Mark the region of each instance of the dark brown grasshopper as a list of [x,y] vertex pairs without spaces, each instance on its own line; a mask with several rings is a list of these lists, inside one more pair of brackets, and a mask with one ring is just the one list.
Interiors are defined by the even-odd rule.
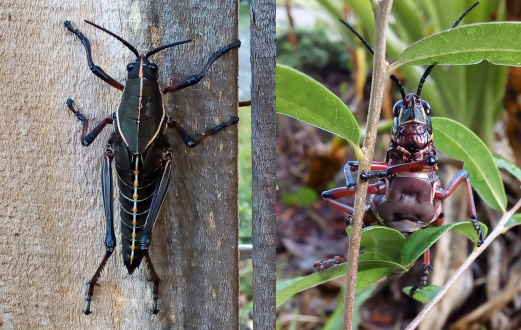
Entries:
[[[461,183],[465,182],[467,192],[470,220],[479,236],[478,247],[484,242],[484,236],[478,221],[468,171],[461,169],[444,189],[437,174],[437,158],[432,139],[431,109],[429,104],[420,97],[423,84],[435,64],[428,66],[419,83],[416,93],[406,94],[402,84],[393,73],[390,78],[398,85],[402,99],[395,104],[393,110],[394,119],[391,134],[391,141],[384,162],[371,162],[371,171],[360,173],[360,180],[379,179],[376,183],[369,184],[367,193],[371,195],[364,216],[364,223],[369,226],[377,224],[393,228],[403,233],[410,233],[431,226],[440,226],[444,220],[441,201],[450,196]],[[353,208],[336,200],[340,198],[355,195],[357,184],[351,172],[358,171],[358,161],[349,161],[344,168],[346,186],[322,192],[322,198],[331,205],[349,214],[348,221],[353,212]],[[423,274],[418,285],[411,290],[411,296],[416,289],[426,286],[429,272],[433,269],[430,265],[430,253],[428,249],[424,254]],[[341,20],[363,43],[373,53],[372,48],[349,24]],[[455,28],[460,22],[479,2],[477,2],[462,15],[451,28]]]

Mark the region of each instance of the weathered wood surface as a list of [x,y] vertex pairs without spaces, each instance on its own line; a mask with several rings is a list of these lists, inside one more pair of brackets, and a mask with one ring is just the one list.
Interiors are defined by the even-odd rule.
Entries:
[[[110,127],[88,148],[80,145],[81,125],[64,105],[69,96],[93,124],[114,111],[121,93],[96,77],[89,71],[81,42],[63,27],[63,20],[69,20],[91,40],[94,62],[120,82],[125,80],[125,65],[134,59],[133,54],[114,38],[84,23],[82,19],[89,19],[122,36],[142,52],[166,43],[191,37],[194,42],[161,52],[152,58],[159,65],[161,81],[167,83],[198,72],[212,53],[237,38],[237,2],[220,0],[180,2],[155,0],[147,2],[118,0],[101,2],[88,0],[82,2],[7,0],[0,2],[0,76],[3,82],[2,95],[5,100],[0,121],[0,183],[1,211],[0,256],[0,329],[69,328],[88,329],[237,329],[238,310],[237,221],[237,132],[235,126],[206,140],[196,149],[188,149],[174,132],[170,133],[173,155],[173,176],[166,200],[154,230],[151,255],[160,279],[159,315],[152,315],[151,284],[144,264],[130,277],[122,264],[119,245],[104,271],[92,302],[92,315],[84,316],[85,283],[93,274],[103,255],[105,230],[100,181],[101,162]],[[237,52],[233,51],[217,61],[201,83],[166,98],[166,109],[191,133],[200,132],[236,114],[237,87]],[[119,218],[116,210],[116,230],[119,235]]]
[[275,194],[275,148],[276,142],[275,75],[275,0],[251,0],[251,10],[250,19],[251,25],[252,103],[252,168],[253,176],[252,180],[253,192],[252,198],[253,202],[252,214],[253,248],[252,261],[253,265],[254,319],[254,329],[275,329],[276,325],[275,312],[275,255],[276,233]]

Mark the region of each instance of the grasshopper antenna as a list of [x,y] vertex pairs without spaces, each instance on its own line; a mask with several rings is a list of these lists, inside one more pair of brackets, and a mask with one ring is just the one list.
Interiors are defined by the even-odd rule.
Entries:
[[[348,27],[360,40],[368,49],[371,53],[372,54],[374,55],[374,51],[367,41],[350,25],[345,21],[341,19],[339,19],[342,23]],[[406,94],[404,88],[402,84],[397,77],[393,74],[391,74],[390,78],[396,83],[402,96],[402,98],[405,98]]]
[[[416,95],[419,97],[424,83],[426,79],[435,65],[437,64],[435,63],[430,65],[429,65],[420,80],[417,91]],[[452,27],[451,29],[452,29],[458,26],[458,25],[467,14],[481,2],[479,1],[478,1],[472,5],[455,23]]]
[[174,46],[187,43],[192,41],[192,39],[188,39],[182,41],[176,42],[169,44],[161,46],[150,51],[146,53],[145,58],[147,58],[160,51]]
[[128,42],[122,38],[115,34],[96,24],[87,20],[85,20],[85,22],[105,32],[114,37],[124,44],[127,47],[135,54],[137,58],[139,58],[139,54],[135,47],[133,46]]

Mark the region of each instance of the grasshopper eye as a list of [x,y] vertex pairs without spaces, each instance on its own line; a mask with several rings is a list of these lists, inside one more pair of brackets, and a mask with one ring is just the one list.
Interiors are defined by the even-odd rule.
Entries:
[[151,63],[150,62],[149,67],[152,71],[157,71],[158,69],[157,65],[153,63]]
[[134,65],[135,64],[131,63],[127,65],[127,71],[131,71],[134,67]]
[[429,116],[430,116],[430,104],[426,101],[422,100],[422,105],[424,109],[426,115]]
[[394,117],[398,117],[400,113],[401,108],[402,110],[402,106],[403,102],[401,101],[399,101],[394,105],[393,110],[393,115]]

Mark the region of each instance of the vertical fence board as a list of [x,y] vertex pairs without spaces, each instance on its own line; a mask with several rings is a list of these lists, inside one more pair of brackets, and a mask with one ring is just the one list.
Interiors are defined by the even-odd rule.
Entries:
[[[173,151],[173,174],[166,200],[154,230],[151,255],[160,279],[159,315],[153,315],[150,277],[144,264],[130,277],[122,264],[119,244],[102,275],[92,303],[93,315],[83,315],[86,282],[96,269],[104,253],[105,224],[101,195],[100,175],[102,158],[110,127],[87,149],[80,144],[81,125],[65,106],[65,100],[70,97],[75,100],[77,108],[95,123],[116,110],[121,93],[96,77],[89,71],[81,42],[63,27],[63,21],[69,20],[90,39],[95,63],[121,83],[126,79],[125,65],[134,59],[134,55],[114,38],[84,23],[83,19],[91,20],[123,37],[142,52],[166,43],[191,37],[194,42],[167,50],[153,56],[152,60],[159,65],[160,81],[166,85],[199,71],[213,52],[237,38],[237,2],[219,0],[180,2],[161,0],[142,2],[126,0],[68,2],[55,0],[45,1],[5,0],[0,7],[0,53],[4,59],[0,64],[0,76],[3,82],[2,94],[8,101],[4,103],[0,125],[0,186],[2,231],[0,243],[0,329],[69,328],[98,329],[236,329],[238,320],[237,211],[237,128],[232,127],[206,140],[198,148],[188,149],[174,132],[168,133]],[[194,135],[237,114],[237,51],[233,50],[218,60],[200,83],[166,98],[166,111]],[[116,230],[119,243],[119,205],[115,202]]]
[[251,0],[251,12],[250,16],[251,26],[252,102],[252,163],[253,207],[252,211],[253,233],[253,253],[252,258],[253,268],[254,318],[254,329],[275,329],[275,246],[276,226],[275,203],[275,146],[276,142],[275,95],[275,0]]

